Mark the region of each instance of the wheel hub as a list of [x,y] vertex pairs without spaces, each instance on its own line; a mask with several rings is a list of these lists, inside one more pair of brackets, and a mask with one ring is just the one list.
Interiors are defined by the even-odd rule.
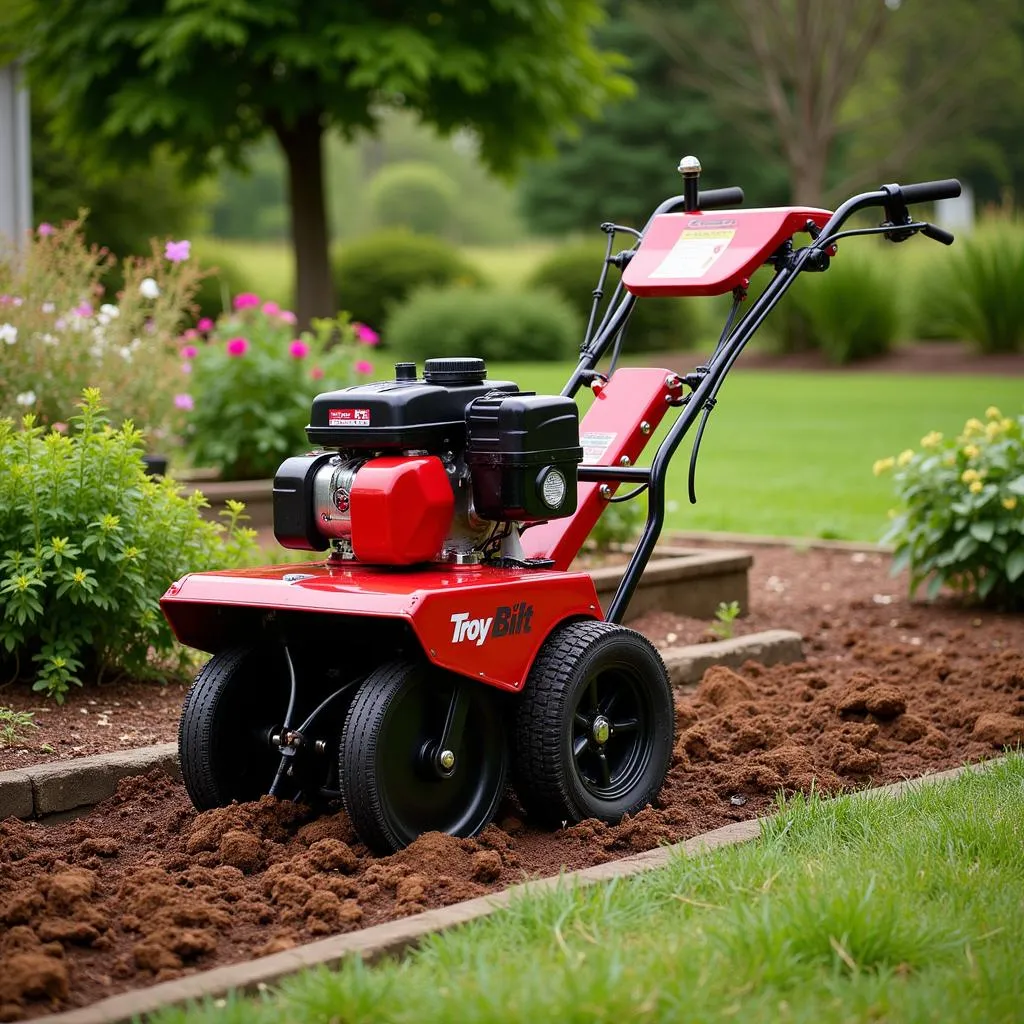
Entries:
[[599,714],[594,718],[591,728],[591,736],[594,742],[599,746],[603,746],[608,740],[611,734],[611,722],[604,716]]

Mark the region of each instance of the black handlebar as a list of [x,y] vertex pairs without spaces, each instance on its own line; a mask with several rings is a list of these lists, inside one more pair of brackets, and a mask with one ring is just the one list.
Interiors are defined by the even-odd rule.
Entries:
[[745,196],[743,189],[739,187],[728,187],[719,189],[703,190],[698,193],[699,207],[700,211],[727,208],[743,204]]
[[955,179],[945,179],[901,186],[901,196],[907,204],[932,202],[945,199],[956,198],[961,195],[961,183]]

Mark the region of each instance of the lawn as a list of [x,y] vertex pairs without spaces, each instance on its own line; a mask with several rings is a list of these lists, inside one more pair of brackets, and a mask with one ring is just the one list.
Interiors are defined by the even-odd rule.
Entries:
[[259,1002],[231,999],[226,1006],[165,1013],[155,1018],[163,1024],[217,1022],[440,1021],[794,1021],[1019,1021],[1024,992],[1024,930],[1019,925],[1024,896],[1024,757],[1017,754],[985,771],[894,798],[796,799],[763,827],[761,841],[700,856],[675,858],[666,868],[618,883],[522,897],[507,910],[430,940],[400,963],[388,962],[372,968],[350,959],[338,973],[322,970],[297,975]]
[[[890,479],[872,476],[873,461],[919,445],[920,437],[934,429],[954,436],[970,416],[984,417],[985,408],[993,404],[1012,414],[1021,411],[1021,380],[1012,378],[935,376],[919,377],[845,372],[825,373],[788,373],[742,370],[742,358],[722,389],[702,442],[696,477],[697,506],[691,506],[686,495],[689,441],[679,449],[669,477],[668,528],[877,540],[887,526],[887,511],[893,502]],[[557,394],[569,372],[552,364],[490,366],[489,377],[517,380],[521,387]]]

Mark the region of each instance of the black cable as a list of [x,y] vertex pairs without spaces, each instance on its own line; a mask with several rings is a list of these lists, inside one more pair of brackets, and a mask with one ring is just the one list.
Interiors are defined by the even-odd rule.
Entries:
[[624,495],[618,496],[614,496],[608,499],[609,503],[618,503],[627,501],[635,498],[648,489],[649,484],[645,483],[639,486],[632,491]]
[[688,488],[689,500],[691,504],[696,504],[697,500],[695,492],[695,472],[698,454],[701,441],[710,413],[717,403],[716,398],[709,398],[705,404],[702,418],[698,428],[691,454],[688,478]]

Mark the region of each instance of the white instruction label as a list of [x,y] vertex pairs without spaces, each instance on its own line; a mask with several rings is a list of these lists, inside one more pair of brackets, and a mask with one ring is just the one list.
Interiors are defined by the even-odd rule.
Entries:
[[581,435],[580,440],[583,451],[583,464],[594,465],[601,464],[603,457],[616,438],[616,433],[588,432]]
[[735,233],[734,229],[706,229],[685,229],[675,244],[657,268],[649,275],[651,278],[692,279],[703,277],[713,264],[723,255]]

